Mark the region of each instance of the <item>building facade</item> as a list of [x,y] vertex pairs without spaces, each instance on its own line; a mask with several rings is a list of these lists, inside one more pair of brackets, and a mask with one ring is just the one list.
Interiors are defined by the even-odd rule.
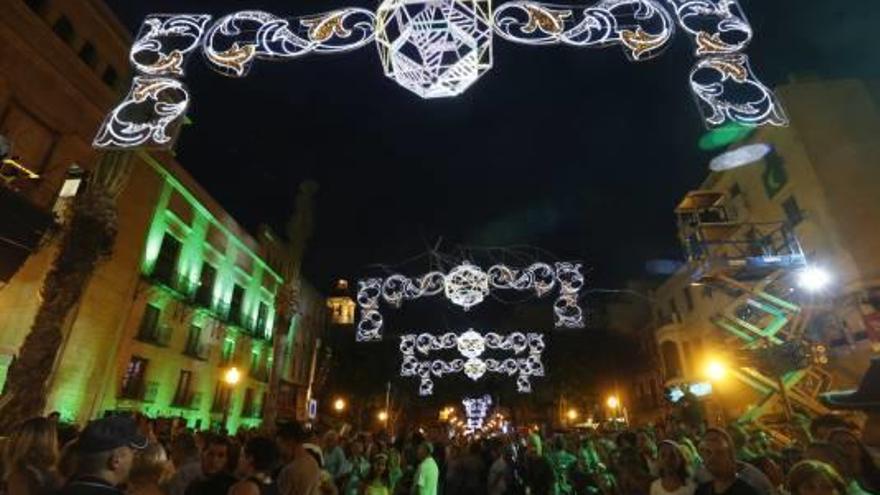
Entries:
[[[242,229],[218,203],[194,181],[169,153],[135,152],[131,176],[118,201],[119,230],[111,256],[100,263],[63,328],[63,339],[49,383],[48,410],[58,410],[65,420],[80,422],[116,411],[142,411],[152,416],[184,417],[192,428],[216,426],[227,416],[229,429],[259,424],[273,362],[273,330],[278,294],[292,260],[286,260],[283,243],[265,229],[256,239]],[[32,209],[51,221],[20,228],[41,240],[25,245],[18,243],[0,253],[7,277],[0,286],[0,383],[29,330],[37,310],[41,285],[57,251],[64,220],[64,202],[77,193],[75,177],[86,180],[98,157],[90,144],[108,109],[115,104],[128,79],[130,37],[101,1],[12,0],[0,3],[0,132],[12,142],[14,159],[40,177],[36,179],[23,178],[2,182],[3,193],[15,198],[16,207]],[[282,357],[292,373],[288,381],[302,384],[301,360],[309,360],[323,324],[324,304],[320,293],[306,291],[311,302],[301,305],[298,317],[288,330],[289,351]],[[226,371],[234,367],[240,372],[240,380],[232,386],[222,379]]]
[[[792,83],[777,90],[791,119],[791,127],[757,129],[746,141],[732,145],[769,144],[773,151],[757,162],[710,175],[697,190],[688,194],[677,209],[683,246],[692,255],[692,225],[710,226],[716,244],[726,243],[726,249],[753,249],[774,238],[769,229],[791,233],[797,249],[784,253],[770,252],[765,244],[761,258],[745,252],[740,261],[764,259],[764,273],[748,283],[706,283],[698,273],[713,269],[705,264],[691,262],[665,281],[654,293],[655,336],[667,385],[704,381],[706,365],[717,356],[726,354],[750,335],[769,340],[790,338],[794,334],[825,345],[830,362],[808,381],[815,390],[854,386],[878,349],[880,313],[880,219],[880,144],[876,138],[880,130],[877,85],[855,80]],[[738,417],[760,404],[761,387],[772,391],[774,385],[735,380],[715,382],[717,405],[728,418]],[[831,283],[819,293],[809,293],[797,284],[798,269],[817,268],[830,274]],[[804,408],[819,408],[803,390]],[[797,266],[783,267],[782,260],[799,260]],[[753,290],[758,298],[744,298]]]

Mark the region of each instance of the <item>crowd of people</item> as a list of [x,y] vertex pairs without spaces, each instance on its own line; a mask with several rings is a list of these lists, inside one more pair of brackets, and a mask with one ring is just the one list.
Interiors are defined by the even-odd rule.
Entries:
[[113,416],[90,422],[82,431],[58,424],[56,416],[27,420],[2,440],[4,493],[11,495],[82,494],[190,495],[439,495],[595,495],[771,495],[775,493],[797,495],[880,493],[880,470],[869,447],[862,443],[859,429],[839,415],[823,415],[812,420],[809,440],[777,447],[763,431],[736,425],[726,428],[691,428],[682,423],[616,431],[573,430],[547,433],[534,428],[510,433],[449,438],[438,429],[426,435],[421,429],[393,438],[383,433],[340,433],[335,430],[308,429],[295,422],[284,423],[269,431],[240,429],[235,435],[191,431],[184,426],[157,429],[155,422],[145,417]]

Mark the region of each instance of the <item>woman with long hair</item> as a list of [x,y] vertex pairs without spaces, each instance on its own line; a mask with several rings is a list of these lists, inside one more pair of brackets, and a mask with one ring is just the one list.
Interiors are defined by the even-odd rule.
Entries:
[[681,447],[673,441],[665,440],[660,443],[658,458],[659,476],[650,486],[650,495],[692,495],[696,489],[696,485],[691,478],[691,469]]
[[17,426],[8,437],[3,449],[4,474],[8,493],[19,495],[41,495],[53,493],[60,487],[61,480],[57,470],[57,464],[59,455],[56,428],[56,424],[45,418],[39,417],[30,419]]
[[136,453],[129,476],[129,485],[127,493],[131,495],[162,495],[166,492],[160,488],[172,475],[169,459],[162,445],[158,443],[151,443],[144,449]]
[[844,495],[846,491],[846,486],[844,481],[831,465],[818,461],[805,460],[798,463],[789,472],[786,484],[790,495]]
[[388,466],[388,455],[380,453],[373,456],[369,472],[362,485],[361,492],[362,495],[391,495],[392,486]]

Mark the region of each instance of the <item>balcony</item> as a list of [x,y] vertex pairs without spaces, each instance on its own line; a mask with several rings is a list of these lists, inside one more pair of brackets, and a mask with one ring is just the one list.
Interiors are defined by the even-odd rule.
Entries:
[[0,211],[7,212],[14,212],[15,220],[0,222],[0,285],[10,280],[32,252],[36,251],[44,234],[54,223],[52,215],[41,210],[18,194],[4,187],[0,187]]
[[209,351],[210,347],[204,344],[200,343],[195,343],[195,344],[188,342],[186,347],[183,352],[183,354],[194,359],[202,361],[207,361],[209,356]]
[[136,337],[136,340],[160,347],[167,347],[171,336],[172,330],[170,326],[166,325],[157,325],[151,328],[149,327],[142,327]]
[[128,400],[139,401],[145,403],[151,403],[155,402],[159,387],[159,383],[154,381],[145,381],[141,380],[136,380],[124,385],[120,391],[118,398],[122,400]]

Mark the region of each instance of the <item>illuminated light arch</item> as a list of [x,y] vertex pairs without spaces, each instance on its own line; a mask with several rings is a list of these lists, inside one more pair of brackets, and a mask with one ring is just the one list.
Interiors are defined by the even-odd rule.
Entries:
[[[601,0],[589,6],[562,6],[525,0],[514,0],[501,4],[493,14],[489,0],[384,0],[375,13],[361,8],[350,7],[314,15],[286,18],[253,9],[226,15],[207,27],[211,17],[203,14],[153,14],[146,17],[129,55],[136,74],[130,93],[107,117],[92,145],[100,149],[171,148],[190,99],[183,81],[186,58],[200,47],[210,67],[227,76],[245,77],[255,60],[290,60],[311,53],[338,53],[357,49],[375,41],[386,76],[423,98],[451,97],[463,92],[492,67],[493,35],[521,44],[589,47],[620,46],[631,61],[640,61],[659,55],[669,44],[677,25],[693,39],[698,60],[690,75],[690,84],[707,126],[715,127],[734,122],[750,126],[787,124],[787,118],[773,92],[756,77],[743,53],[754,34],[737,0],[666,0],[667,8],[658,0]],[[166,88],[177,87],[185,96],[166,100],[164,96],[150,109],[131,110],[143,83],[142,76],[166,78],[161,84]]]
[[546,263],[535,263],[522,269],[517,269],[501,264],[496,264],[485,270],[474,264],[466,261],[446,272],[434,271],[412,278],[397,273],[386,278],[371,278],[360,281],[357,299],[360,315],[356,333],[356,341],[373,341],[382,339],[383,318],[379,309],[380,300],[395,308],[400,308],[404,301],[443,294],[450,302],[466,311],[483,302],[492,290],[511,290],[534,293],[535,297],[541,297],[558,286],[559,291],[554,307],[555,327],[560,328],[581,328],[585,325],[583,311],[578,302],[579,294],[585,283],[581,263],[559,262],[552,266]]
[[[545,346],[542,334],[514,332],[504,336],[491,332],[482,334],[471,329],[460,334],[450,332],[440,335],[426,333],[418,334],[409,334],[401,336],[400,349],[402,360],[400,373],[402,377],[418,377],[420,381],[419,394],[424,396],[433,394],[434,379],[450,374],[462,373],[475,382],[480,379],[487,373],[495,373],[516,377],[517,389],[519,393],[528,393],[532,390],[531,377],[544,375],[544,368],[541,359]],[[450,360],[434,359],[427,358],[431,352],[456,349],[461,357]],[[502,359],[482,358],[486,350],[508,351],[515,356]],[[419,360],[419,355],[426,357]]]
[[484,422],[488,414],[493,402],[491,396],[487,395],[479,397],[467,397],[462,400],[462,404],[464,408],[466,419],[466,433],[471,434],[483,428]]

